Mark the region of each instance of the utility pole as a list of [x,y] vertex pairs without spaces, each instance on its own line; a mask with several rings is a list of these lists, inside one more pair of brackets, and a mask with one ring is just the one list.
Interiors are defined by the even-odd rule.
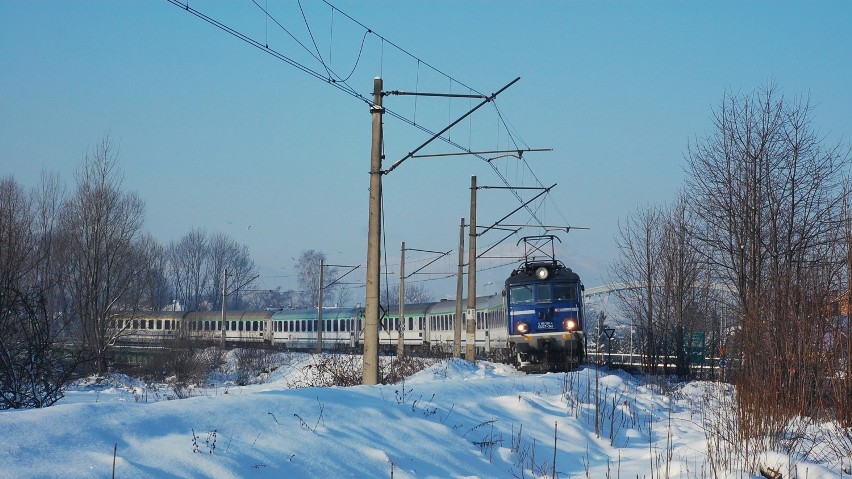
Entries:
[[227,291],[227,278],[228,276],[226,267],[223,270],[222,302],[221,309],[221,332],[220,345],[224,348],[226,344],[225,341],[226,319]]
[[374,79],[373,92],[374,100],[370,110],[372,117],[372,129],[369,206],[368,241],[366,287],[364,344],[362,384],[369,385],[374,385],[378,383],[378,346],[380,261],[381,214],[382,164],[382,117],[384,110],[382,105],[383,95],[382,91],[383,81],[379,76]]
[[404,306],[405,289],[404,285],[405,273],[405,242],[402,242],[401,249],[401,254],[399,280],[399,313],[398,334],[397,357],[401,359],[404,354],[404,333],[405,329]]
[[323,321],[324,285],[323,287],[324,279],[324,259],[321,258],[320,262],[319,283],[318,301],[317,328],[317,334],[316,353],[318,354],[322,353]]
[[472,362],[475,360],[476,303],[476,207],[477,176],[471,176],[471,195],[470,214],[469,237],[468,286],[467,309],[466,340],[466,349],[465,360]]
[[457,272],[456,306],[455,313],[454,329],[453,358],[461,358],[461,336],[463,316],[462,302],[463,298],[463,284],[464,252],[464,235],[465,219],[462,217],[460,222],[458,267]]

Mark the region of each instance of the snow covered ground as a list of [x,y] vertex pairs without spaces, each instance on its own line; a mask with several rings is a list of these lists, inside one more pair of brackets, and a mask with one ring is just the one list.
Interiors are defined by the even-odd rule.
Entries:
[[[757,470],[716,471],[714,476],[703,425],[707,423],[706,405],[731,393],[727,386],[700,382],[667,388],[645,384],[627,374],[587,368],[568,374],[525,375],[508,366],[485,362],[471,364],[458,360],[441,362],[395,385],[292,389],[312,370],[310,356],[288,356],[283,365],[248,386],[234,386],[224,376],[219,383],[192,391],[193,398],[174,400],[174,391],[152,387],[118,374],[99,382],[85,381],[76,384],[59,404],[42,410],[0,411],[0,478],[109,478],[129,478],[200,477],[223,478],[655,478],[757,478]],[[761,459],[789,477],[820,479],[845,477],[840,464],[819,464],[771,453]]]

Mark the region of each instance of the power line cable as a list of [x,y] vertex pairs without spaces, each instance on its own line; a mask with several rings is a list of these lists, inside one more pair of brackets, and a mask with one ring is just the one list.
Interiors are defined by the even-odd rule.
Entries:
[[[333,86],[368,105],[372,105],[372,99],[358,92],[337,75],[337,79],[332,77],[333,72],[322,59],[314,40],[317,55],[301,42],[263,7],[255,0],[251,1],[283,30],[313,58],[321,64],[326,71],[325,75],[262,43],[190,6],[177,0],[166,0],[172,4],[237,38],[261,50],[309,75]],[[327,1],[323,0],[326,5],[358,25],[366,31],[361,48],[362,52],[367,33],[374,35],[382,40],[382,63],[383,65],[384,43],[388,44],[439,74],[460,85],[480,95],[485,96],[477,90],[451,76],[416,56],[375,32]],[[509,182],[489,160],[454,141],[450,137],[438,136],[430,129],[386,107],[385,112],[393,117],[445,142],[461,151],[468,153],[488,163],[504,184],[510,186]],[[544,225],[534,214],[530,207],[525,207],[530,215],[541,225]],[[503,125],[507,128],[506,123],[501,112],[496,109]],[[512,192],[521,203],[525,203],[518,193]],[[496,106],[496,100],[492,99],[491,103]],[[516,145],[513,137],[508,130],[512,141]],[[303,13],[303,17],[307,25],[307,19]],[[362,55],[359,51],[359,60]],[[352,76],[351,72],[347,79]],[[357,61],[353,71],[357,66]]]

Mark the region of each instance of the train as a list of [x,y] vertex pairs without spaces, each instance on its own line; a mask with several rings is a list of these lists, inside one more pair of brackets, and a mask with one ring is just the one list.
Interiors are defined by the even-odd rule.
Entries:
[[[254,311],[226,311],[224,322],[221,312],[182,311],[121,313],[112,317],[109,327],[115,331],[120,346],[160,345],[181,338],[213,343],[244,344],[264,344],[298,350],[315,348],[319,334],[318,311],[314,309],[270,309]],[[401,323],[398,312],[388,313],[379,320],[379,346],[386,351],[396,348],[401,333],[404,346],[410,349],[421,347],[451,351],[454,340],[455,300],[443,300],[438,302],[409,304],[404,307],[404,319]],[[333,348],[339,346],[356,348],[364,343],[364,308],[325,307],[322,312],[322,343],[324,347]],[[477,322],[475,338],[477,350],[487,353],[493,350],[499,350],[506,341],[505,314],[501,294],[495,294],[476,298]],[[462,345],[467,343],[463,334]]]
[[[556,259],[552,253],[543,258],[527,253],[519,266],[513,269],[502,292],[477,297],[475,303],[476,326],[474,338],[477,353],[493,359],[506,361],[527,372],[540,372],[570,370],[580,365],[585,357],[583,285],[578,274]],[[262,344],[297,350],[315,349],[320,335],[323,348],[351,348],[356,350],[363,344],[365,320],[363,307],[344,308],[323,308],[321,325],[317,309],[270,309],[255,311],[233,311],[219,312],[190,311],[121,313],[112,317],[109,326],[114,330],[118,346],[158,347],[181,338],[221,344]],[[398,347],[400,336],[405,349],[450,353],[453,349],[456,314],[456,300],[442,301],[404,305],[402,319],[396,306],[381,317],[379,327],[379,349],[389,352]],[[462,349],[467,347],[467,333],[461,336]]]
[[555,235],[521,238],[536,252],[544,252],[542,242],[550,242],[551,252],[538,257],[525,249],[525,261],[506,278],[504,291],[507,322],[507,348],[512,362],[521,370],[529,372],[540,372],[575,369],[586,357],[586,339],[584,331],[584,286],[578,274],[573,271],[555,257]]

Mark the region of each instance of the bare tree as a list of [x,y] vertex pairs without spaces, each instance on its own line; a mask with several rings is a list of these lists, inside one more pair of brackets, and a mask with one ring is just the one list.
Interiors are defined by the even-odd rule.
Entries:
[[657,335],[655,323],[657,311],[657,301],[660,296],[659,292],[663,284],[660,264],[664,214],[659,207],[650,207],[644,210],[639,209],[623,223],[619,224],[619,231],[616,241],[621,254],[610,270],[616,282],[632,286],[616,293],[622,304],[629,309],[625,312],[634,322],[642,348],[642,358],[646,368],[652,370],[658,362]]
[[224,234],[216,233],[208,241],[207,273],[205,276],[210,279],[209,287],[207,291],[207,301],[211,304],[213,309],[221,309],[223,271],[227,271],[228,277],[228,308],[233,309],[242,309],[245,305],[243,298],[246,291],[251,291],[256,277],[256,270],[255,265],[250,256],[247,246],[239,244]]
[[256,310],[268,308],[273,308],[292,309],[294,291],[282,291],[280,286],[270,290],[256,290],[250,294],[246,294],[246,302],[247,308]]
[[228,278],[228,309],[240,309],[246,306],[243,300],[244,293],[253,289],[253,282],[256,276],[256,268],[247,246],[241,245],[222,233],[216,233],[209,236],[204,229],[194,229],[178,241],[170,243],[167,252],[168,276],[172,286],[174,299],[178,301],[188,310],[216,310],[221,309],[224,275],[227,270]]
[[144,203],[134,194],[121,191],[123,177],[118,168],[118,153],[108,136],[87,153],[77,174],[76,192],[64,206],[61,222],[66,244],[65,273],[69,279],[74,315],[78,322],[80,339],[96,359],[97,372],[104,373],[107,367],[107,352],[115,339],[109,325],[109,316],[118,309],[135,308],[138,303],[137,279],[141,274],[145,263],[141,252],[140,237],[144,216]]
[[681,196],[674,206],[664,213],[665,217],[660,247],[662,276],[661,303],[665,329],[669,337],[667,354],[675,355],[676,361],[676,374],[681,377],[689,376],[690,357],[684,340],[701,324],[706,324],[707,310],[700,306],[709,303],[705,300],[711,293],[711,284],[706,265],[701,259],[693,232],[693,223],[690,217],[685,198]]
[[[652,369],[662,362],[664,373],[668,373],[669,358],[674,358],[677,376],[686,377],[690,372],[690,344],[686,341],[695,331],[706,332],[712,315],[719,312],[713,305],[715,295],[709,270],[698,249],[699,245],[693,234],[694,224],[687,207],[686,198],[682,195],[675,204],[669,208],[651,207],[638,211],[621,226],[618,242],[621,254],[612,267],[612,276],[628,287],[616,293],[627,317],[631,318],[638,332],[646,368]],[[691,345],[696,347],[704,344]]]
[[[325,252],[314,250],[305,250],[300,254],[295,263],[294,267],[298,277],[299,289],[294,296],[294,307],[301,308],[316,308],[319,298],[319,290],[320,262],[327,259]],[[324,285],[323,300],[324,305],[336,303],[341,304],[351,301],[351,294],[345,284],[338,280],[340,276],[340,267],[326,265],[324,269],[323,278]]]
[[[42,407],[49,406],[62,397],[67,383],[84,357],[61,343],[63,330],[60,323],[50,316],[47,298],[53,283],[43,276],[49,271],[51,240],[46,235],[50,234],[51,214],[46,205],[53,197],[42,197],[26,194],[12,178],[2,178],[0,182],[0,409]],[[49,190],[49,185],[43,185],[44,191]]]
[[144,235],[140,243],[142,254],[146,261],[143,269],[144,275],[139,278],[142,298],[140,308],[149,311],[158,311],[171,303],[173,296],[167,276],[168,262],[165,248],[154,238],[149,235]]
[[832,254],[833,231],[839,228],[842,199],[842,167],[849,155],[839,146],[824,148],[812,125],[812,108],[807,100],[787,101],[771,86],[747,96],[726,96],[714,115],[714,130],[688,149],[690,206],[701,223],[696,229],[707,262],[713,266],[716,276],[734,286],[736,301],[731,308],[739,317],[740,344],[749,345],[738,350],[743,366],[737,377],[742,418],[751,421],[743,430],[761,433],[773,427],[773,422],[805,411],[815,390],[811,378],[805,373],[818,355],[817,346],[826,298],[837,288],[835,271],[842,258]]
[[[414,304],[430,302],[434,301],[434,294],[426,288],[423,283],[411,282],[405,282],[405,304]],[[395,285],[391,284],[381,292],[381,303],[386,309],[399,304],[399,289],[398,284]]]
[[[167,253],[169,268],[169,277],[172,283],[176,300],[182,304],[186,310],[200,310],[205,306],[203,297],[206,285],[209,281],[209,270],[206,266],[207,248],[206,230],[201,229],[194,229],[177,241],[172,241],[169,245]],[[206,309],[210,309],[210,305],[206,305]]]

